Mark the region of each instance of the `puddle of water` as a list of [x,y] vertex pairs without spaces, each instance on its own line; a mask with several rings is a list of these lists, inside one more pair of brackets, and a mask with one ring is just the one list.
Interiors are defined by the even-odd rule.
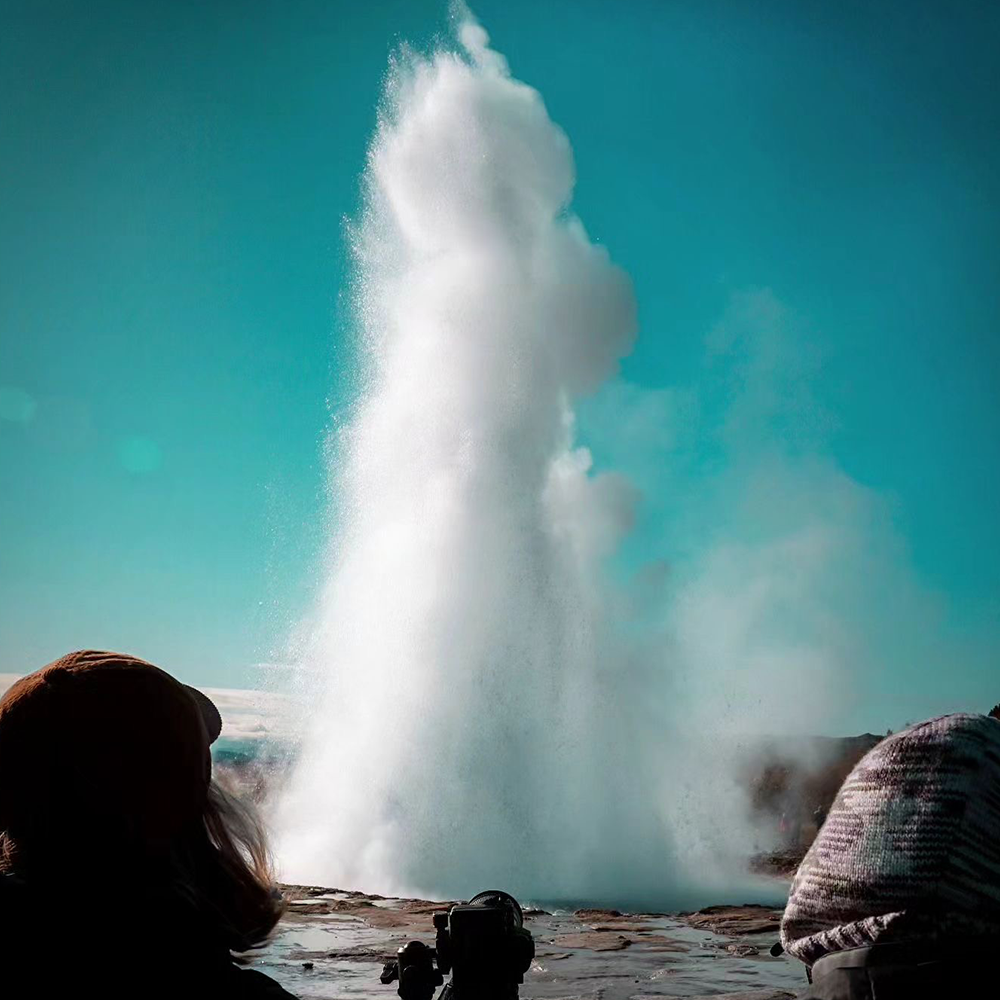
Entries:
[[[774,933],[725,937],[664,916],[642,919],[623,929],[600,932],[614,940],[619,933],[633,941],[629,946],[612,952],[562,946],[557,939],[593,931],[570,913],[529,915],[525,922],[536,938],[537,957],[519,993],[524,1000],[626,1000],[648,997],[691,997],[730,992],[781,989],[796,993],[806,986],[802,965],[788,957],[772,958],[766,952],[775,939]],[[433,932],[430,915],[417,917],[418,934],[411,927],[374,929],[352,914],[301,915],[283,921],[275,938],[253,964],[304,1000],[351,997],[360,1000],[395,1000],[395,990],[378,982],[383,960],[414,935],[432,944]],[[758,947],[758,955],[736,956],[725,949],[733,943]],[[399,901],[373,900],[379,906],[392,909]]]

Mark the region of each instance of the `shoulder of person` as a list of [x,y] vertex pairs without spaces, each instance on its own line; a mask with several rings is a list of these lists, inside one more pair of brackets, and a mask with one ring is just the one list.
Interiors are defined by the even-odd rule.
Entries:
[[245,969],[232,966],[229,987],[226,995],[234,1000],[296,1000],[295,996],[287,991],[274,980],[263,973],[252,969]]
[[14,931],[22,930],[34,917],[32,905],[33,900],[24,883],[14,875],[0,875],[0,947],[9,950],[13,945],[13,940],[23,935],[14,935]]

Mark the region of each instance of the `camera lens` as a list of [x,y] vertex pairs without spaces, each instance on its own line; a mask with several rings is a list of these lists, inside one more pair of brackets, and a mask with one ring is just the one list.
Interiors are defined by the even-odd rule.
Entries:
[[514,927],[519,928],[523,927],[523,917],[521,908],[516,899],[508,893],[498,890],[486,890],[479,893],[469,901],[469,906],[479,906],[507,910]]

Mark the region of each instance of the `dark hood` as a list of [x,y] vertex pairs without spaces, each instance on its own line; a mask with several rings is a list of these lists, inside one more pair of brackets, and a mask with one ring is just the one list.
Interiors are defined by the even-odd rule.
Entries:
[[811,968],[812,984],[799,1000],[952,1000],[969,1000],[973,997],[988,994],[979,992],[996,976],[993,958],[998,940],[957,942],[946,944],[881,944],[834,953],[821,958]]

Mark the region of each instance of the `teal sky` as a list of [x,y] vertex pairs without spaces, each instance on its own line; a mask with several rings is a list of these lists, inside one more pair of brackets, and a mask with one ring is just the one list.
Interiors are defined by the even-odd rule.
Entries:
[[[600,467],[624,468],[643,488],[643,518],[622,567],[628,573],[652,546],[683,580],[701,547],[758,541],[778,507],[760,481],[812,508],[832,476],[869,505],[858,546],[885,545],[892,571],[862,599],[847,578],[832,581],[836,605],[878,623],[859,632],[878,668],[856,725],[900,725],[907,715],[959,707],[985,709],[1000,698],[1000,190],[1000,7],[919,2],[482,0],[472,6],[519,78],[536,87],[574,147],[579,179],[573,208],[635,281],[642,331],[618,386],[582,406],[581,431]],[[386,61],[401,40],[426,48],[447,26],[443,2],[7,2],[0,52],[0,672],[24,672],[80,645],[129,649],[203,685],[250,686],[282,647],[315,590],[327,517],[321,445],[330,415],[351,393],[343,219],[353,213]],[[620,435],[601,432],[667,410],[677,427]],[[901,602],[934,630],[923,639],[910,629]],[[747,309],[780,331],[763,337]]]

